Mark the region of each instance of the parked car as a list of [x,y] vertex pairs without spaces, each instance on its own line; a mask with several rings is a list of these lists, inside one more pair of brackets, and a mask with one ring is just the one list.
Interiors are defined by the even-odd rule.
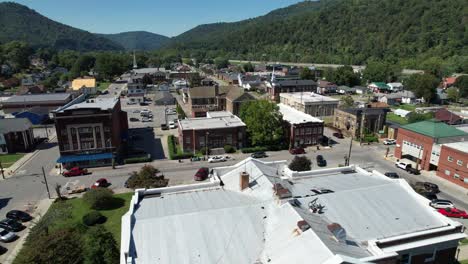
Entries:
[[197,181],[202,181],[208,178],[209,172],[209,168],[205,167],[203,167],[199,169],[198,170],[194,176],[194,180]]
[[213,156],[209,158],[208,161],[210,163],[222,162],[226,161],[225,157],[221,156]]
[[137,110],[133,110],[133,113],[140,113],[140,110],[136,109]]
[[7,231],[6,229],[0,228],[0,241],[5,242],[9,242],[14,241],[17,237],[17,235],[15,233]]
[[453,207],[451,208],[443,208],[436,210],[440,213],[448,217],[467,219],[468,219],[468,215],[466,211]]
[[161,124],[161,130],[167,130],[170,128],[165,124]]
[[255,152],[251,154],[251,157],[254,158],[258,159],[259,158],[264,158],[269,156],[264,152],[262,151],[260,152]]
[[395,163],[396,167],[401,169],[406,170],[411,167],[412,167],[412,165],[408,163],[399,161],[398,161]]
[[327,166],[327,162],[322,155],[317,155],[316,160],[317,164],[319,167],[323,167]]
[[132,122],[136,122],[141,121],[137,118],[131,117],[129,120]]
[[384,175],[388,177],[393,179],[397,179],[400,178],[398,174],[394,172],[386,172]]
[[451,201],[447,200],[440,199],[436,199],[434,200],[433,200],[428,204],[432,207],[437,209],[452,208],[454,207],[453,203]]
[[337,138],[342,139],[344,138],[343,134],[338,132],[335,132],[334,134],[333,132],[333,136]]
[[106,180],[108,179],[102,178],[98,179],[91,187],[93,189],[99,188],[100,187],[104,188],[109,186],[111,184]]
[[414,184],[416,187],[423,188],[428,191],[432,193],[439,193],[440,191],[438,185],[434,184],[430,182],[417,182]]
[[24,229],[24,226],[20,223],[12,219],[9,219],[7,218],[0,221],[0,228],[6,229],[8,231],[18,232]]
[[72,168],[68,170],[63,172],[62,175],[66,177],[78,176],[88,174],[88,173],[87,169],[85,169],[78,167],[72,167]]
[[170,121],[169,124],[169,129],[173,129],[177,127],[176,126],[174,122],[172,121]]
[[8,249],[4,248],[6,247],[0,246],[0,255],[2,255],[8,251]]
[[417,169],[412,167],[409,167],[405,170],[410,174],[419,175],[420,173],[421,172]]
[[128,100],[127,103],[127,105],[136,105],[137,103],[138,102]]
[[147,106],[150,104],[146,102],[140,102],[139,105],[142,106]]
[[32,220],[32,216],[25,212],[18,210],[12,210],[8,212],[7,212],[6,216],[7,218],[15,220],[21,222],[26,222]]
[[152,118],[151,118],[144,116],[141,121],[144,122],[152,122],[153,121]]
[[394,139],[385,139],[383,142],[384,145],[392,145],[396,144],[396,140]]
[[297,147],[299,148],[291,148],[289,152],[294,155],[297,154],[305,154],[305,152],[304,148]]
[[427,199],[431,201],[434,200],[438,199],[437,195],[429,192],[426,192],[420,195],[424,196]]

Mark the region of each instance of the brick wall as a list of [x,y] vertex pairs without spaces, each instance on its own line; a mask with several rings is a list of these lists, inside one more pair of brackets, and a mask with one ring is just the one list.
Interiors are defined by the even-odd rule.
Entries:
[[[464,152],[453,149],[446,146],[442,146],[439,159],[439,163],[437,171],[438,176],[450,181],[465,188],[468,188],[468,153],[464,153]],[[467,182],[463,181],[467,178]]]
[[[179,130],[179,142],[182,146],[184,151],[187,152],[197,151],[206,146],[205,140],[208,139],[208,146],[211,148],[221,148],[228,144],[229,144],[237,148],[246,147],[246,134],[245,127],[235,127],[233,128],[214,129],[198,130]],[[209,133],[207,137],[206,135],[207,131]],[[228,141],[231,139],[231,142]]]
[[[420,168],[424,170],[429,170],[430,166],[430,160],[432,149],[432,147],[434,140],[431,138],[408,130],[401,128],[398,130],[397,141],[394,154],[396,158],[401,159],[402,157],[402,153],[403,141],[407,141],[415,144],[424,146],[421,152],[422,156],[420,163]],[[416,158],[418,157],[413,157]]]

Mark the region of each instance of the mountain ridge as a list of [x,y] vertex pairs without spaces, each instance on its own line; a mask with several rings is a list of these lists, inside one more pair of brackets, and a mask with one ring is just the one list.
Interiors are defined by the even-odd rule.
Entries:
[[122,46],[127,50],[141,50],[146,51],[159,49],[164,45],[170,41],[169,37],[159,34],[146,31],[129,31],[127,32],[123,32],[111,34],[104,34],[96,33],[96,35],[106,38]]

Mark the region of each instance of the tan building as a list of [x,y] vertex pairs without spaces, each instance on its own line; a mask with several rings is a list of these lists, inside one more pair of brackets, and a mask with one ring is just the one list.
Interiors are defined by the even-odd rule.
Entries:
[[73,91],[80,91],[80,90],[84,93],[96,93],[96,79],[93,77],[81,77],[83,78],[78,78],[73,80],[72,82],[72,86],[71,87]]
[[253,101],[257,99],[250,94],[245,92],[243,88],[237,87],[231,87],[226,96],[226,110],[232,113],[237,116],[240,114],[240,109],[242,104],[249,101]]
[[[376,133],[383,129],[386,121],[386,115],[390,108],[350,108],[348,109],[336,109],[333,120],[333,125],[344,133],[350,135],[354,138],[359,138],[363,135],[367,134]],[[347,125],[351,125],[350,126],[348,131]]]
[[326,117],[330,117],[334,115],[334,110],[338,107],[339,99],[332,98],[311,92],[300,92],[296,93],[280,93],[280,103],[289,106],[307,114],[317,117],[321,118]]

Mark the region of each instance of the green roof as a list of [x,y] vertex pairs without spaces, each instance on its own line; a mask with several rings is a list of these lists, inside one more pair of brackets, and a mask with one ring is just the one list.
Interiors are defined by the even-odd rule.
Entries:
[[459,136],[468,136],[468,133],[446,124],[435,120],[427,120],[402,126],[401,128],[415,132],[424,135],[434,138],[454,137]]
[[372,83],[381,89],[390,89],[390,88],[386,83],[382,82],[374,82]]

